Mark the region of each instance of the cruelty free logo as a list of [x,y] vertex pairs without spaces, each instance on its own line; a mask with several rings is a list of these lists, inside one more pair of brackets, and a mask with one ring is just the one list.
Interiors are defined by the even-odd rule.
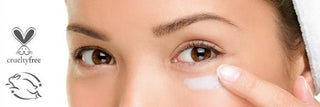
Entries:
[[22,45],[20,47],[15,53],[20,56],[19,57],[13,58],[9,58],[6,60],[8,64],[9,63],[19,63],[27,65],[27,64],[32,63],[41,63],[41,59],[39,58],[35,58],[32,56],[33,52],[31,50],[27,45],[35,36],[36,34],[36,29],[34,27],[30,27],[24,32],[18,27],[14,27],[12,30],[12,34],[15,39]]

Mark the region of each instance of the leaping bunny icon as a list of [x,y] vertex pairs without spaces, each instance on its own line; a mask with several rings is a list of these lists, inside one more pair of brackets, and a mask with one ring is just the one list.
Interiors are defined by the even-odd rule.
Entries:
[[13,27],[12,33],[14,37],[15,37],[17,41],[21,43],[22,45],[18,50],[16,53],[20,55],[27,55],[32,54],[32,51],[25,45],[30,42],[35,35],[35,28],[33,27],[29,27],[24,34],[23,32],[20,28],[16,27],[14,29]]
[[12,76],[8,79],[8,83],[6,85],[10,86],[11,93],[16,97],[25,100],[37,99],[42,96],[39,94],[38,89],[42,86],[40,80],[34,75],[30,73],[26,72],[21,72],[23,73],[18,73]]

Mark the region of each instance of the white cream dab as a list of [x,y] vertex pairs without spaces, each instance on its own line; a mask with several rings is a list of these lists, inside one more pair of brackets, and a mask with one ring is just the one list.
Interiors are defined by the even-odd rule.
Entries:
[[218,86],[221,86],[219,82],[218,77],[215,75],[205,75],[207,76],[198,77],[189,79],[185,79],[184,81],[184,85],[185,83],[188,87],[189,88],[195,90],[206,90],[211,89]]

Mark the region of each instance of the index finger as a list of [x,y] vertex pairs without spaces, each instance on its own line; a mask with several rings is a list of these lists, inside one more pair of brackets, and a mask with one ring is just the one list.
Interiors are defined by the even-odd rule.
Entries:
[[234,94],[235,94],[245,99],[253,104],[257,106],[270,107],[278,106],[301,107],[303,106],[303,103],[297,99],[295,97],[285,90],[275,85],[263,80],[259,79],[255,76],[239,68],[233,66],[227,65],[221,65],[217,70],[219,79],[223,87],[227,88],[230,91]]

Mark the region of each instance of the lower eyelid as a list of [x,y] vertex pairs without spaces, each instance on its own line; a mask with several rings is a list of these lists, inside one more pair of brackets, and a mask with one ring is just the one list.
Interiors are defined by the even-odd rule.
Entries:
[[196,74],[201,73],[199,74],[203,73],[212,72],[215,70],[211,68],[213,68],[220,64],[221,60],[219,59],[217,60],[207,60],[202,62],[196,63],[191,63],[193,64],[189,63],[190,64],[184,63],[171,63],[170,68],[174,70],[174,71],[181,72],[196,73]]
[[194,74],[199,74],[211,72],[215,72],[214,68],[215,68],[222,63],[224,57],[225,57],[222,53],[221,55],[217,55],[217,56],[200,62],[196,63],[172,63],[170,64],[170,68],[171,68],[178,72],[182,72]]

